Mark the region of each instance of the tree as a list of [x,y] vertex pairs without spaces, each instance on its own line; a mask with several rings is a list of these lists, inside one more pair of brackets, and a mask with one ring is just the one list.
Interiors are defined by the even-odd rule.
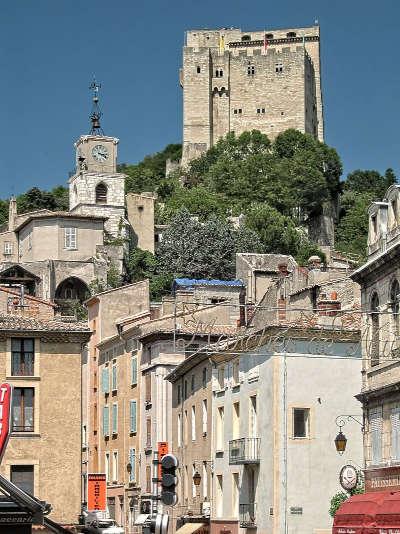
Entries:
[[392,184],[396,182],[396,177],[392,169],[388,168],[383,176],[377,170],[361,170],[359,169],[349,174],[344,184],[344,191],[353,191],[354,193],[363,194],[367,193],[371,194],[371,198],[378,201],[383,199],[387,190]]
[[186,188],[181,186],[177,186],[173,194],[166,202],[162,212],[162,217],[164,222],[168,222],[173,217],[175,213],[182,209],[188,210],[191,214],[196,216],[203,222],[213,215],[224,218],[228,215],[228,204],[225,198],[218,194],[210,191],[202,185],[191,188]]
[[158,273],[173,274],[175,278],[182,275],[197,278],[209,278],[228,279],[233,277],[235,273],[235,252],[256,252],[263,247],[253,232],[235,231],[231,224],[214,216],[202,223],[192,217],[188,211],[184,209],[176,214],[172,220],[170,225],[164,234],[157,253],[158,259]]

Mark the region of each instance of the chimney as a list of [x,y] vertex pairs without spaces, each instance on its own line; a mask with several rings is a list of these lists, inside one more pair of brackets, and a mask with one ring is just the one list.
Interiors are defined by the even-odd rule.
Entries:
[[278,269],[280,276],[285,277],[286,277],[290,274],[289,273],[287,266],[287,263],[281,263],[278,265]]
[[13,231],[15,229],[17,213],[17,203],[16,199],[13,195],[10,199],[9,204],[9,212],[8,229],[9,231]]

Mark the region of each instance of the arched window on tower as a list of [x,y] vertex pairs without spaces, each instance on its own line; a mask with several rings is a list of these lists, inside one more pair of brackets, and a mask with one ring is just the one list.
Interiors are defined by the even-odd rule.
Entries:
[[103,183],[99,183],[96,187],[95,194],[96,200],[96,204],[106,204],[107,202],[107,186]]
[[371,325],[371,342],[370,346],[371,362],[371,367],[379,364],[380,327],[379,314],[379,299],[377,293],[374,293],[371,299],[370,313]]

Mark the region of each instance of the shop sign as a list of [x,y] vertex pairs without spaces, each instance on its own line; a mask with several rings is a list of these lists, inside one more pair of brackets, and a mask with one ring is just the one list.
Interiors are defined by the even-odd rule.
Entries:
[[365,492],[372,491],[382,491],[386,489],[400,491],[400,466],[393,466],[377,469],[371,469],[365,471]]
[[93,473],[89,473],[87,481],[87,509],[89,512],[100,511],[106,511],[106,495],[107,491],[106,486],[106,474]]

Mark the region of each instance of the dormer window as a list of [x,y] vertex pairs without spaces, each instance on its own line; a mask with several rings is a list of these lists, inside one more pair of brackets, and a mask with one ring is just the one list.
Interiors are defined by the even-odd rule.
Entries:
[[241,39],[243,42],[246,41],[251,41],[251,35],[243,35]]
[[106,204],[107,202],[107,186],[103,183],[99,183],[96,187],[95,193],[96,199],[96,204]]
[[272,33],[269,33],[265,34],[265,39],[268,39],[269,40],[274,38],[274,35]]

